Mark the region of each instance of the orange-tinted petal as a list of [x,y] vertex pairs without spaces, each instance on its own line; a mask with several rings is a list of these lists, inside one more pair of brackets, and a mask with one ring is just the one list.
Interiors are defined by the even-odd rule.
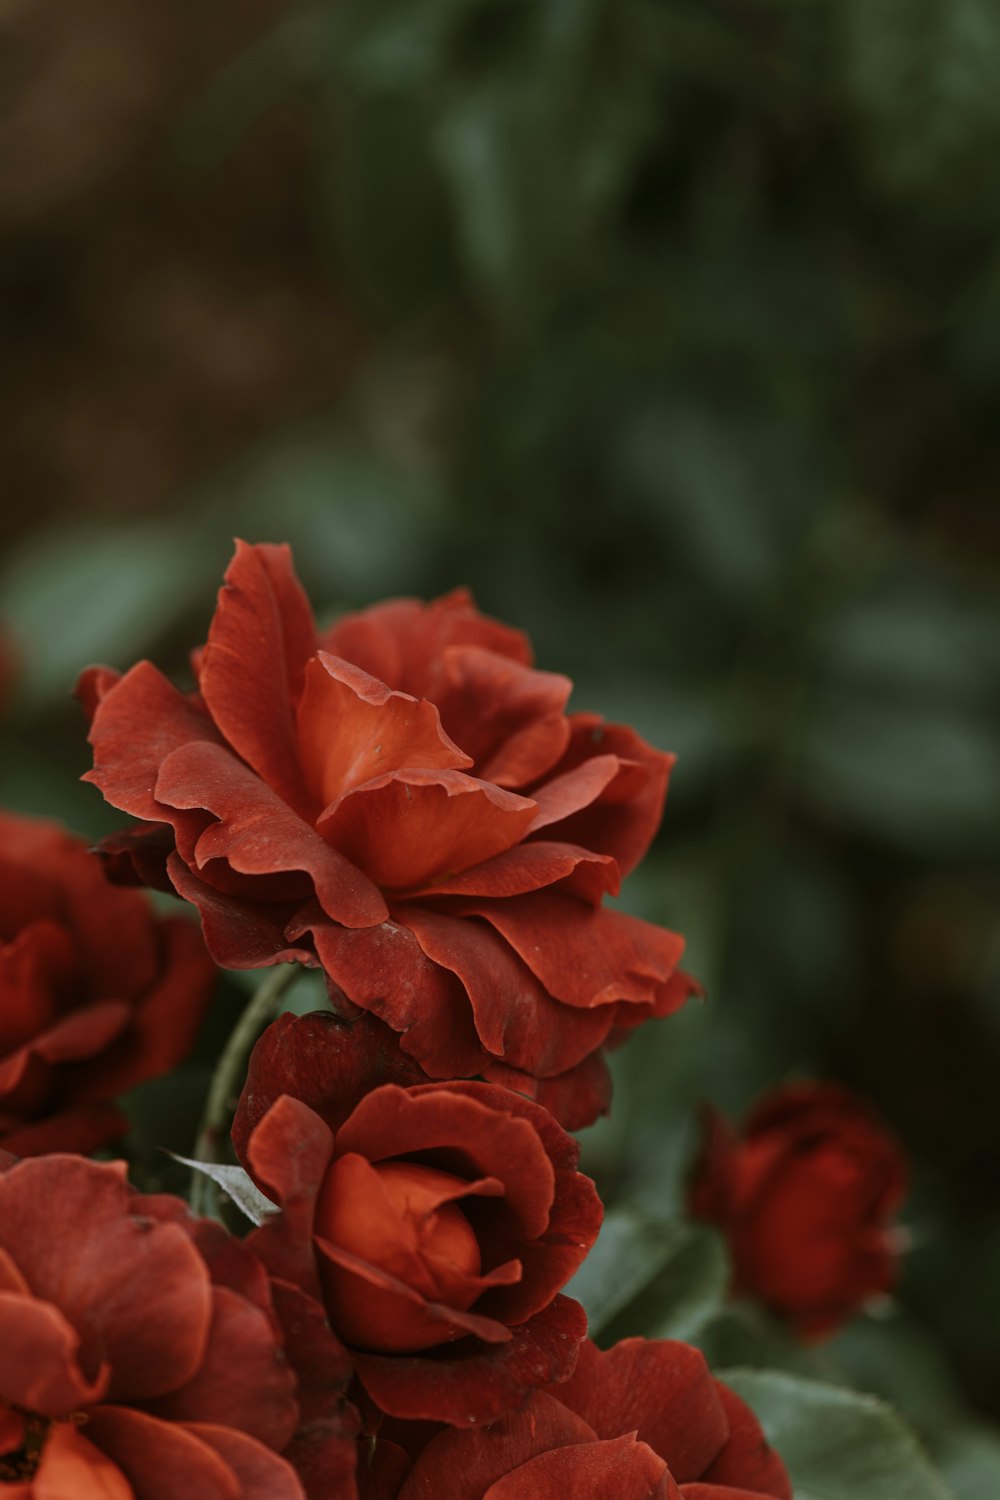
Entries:
[[227,570],[199,670],[199,687],[209,712],[230,745],[285,802],[302,811],[306,798],[298,760],[294,712],[307,660],[315,649],[315,629],[310,606],[295,576],[288,547],[237,541],[235,555]]
[[402,890],[423,885],[436,876],[466,869],[518,843],[534,814],[534,803],[457,771],[408,768],[376,778],[353,791],[322,815],[317,826],[320,832],[379,886]]
[[322,651],[307,664],[304,693],[298,711],[299,750],[307,781],[320,807],[327,807],[364,782],[404,767],[466,769],[474,762],[444,733],[437,708],[431,703],[393,690],[358,667]]

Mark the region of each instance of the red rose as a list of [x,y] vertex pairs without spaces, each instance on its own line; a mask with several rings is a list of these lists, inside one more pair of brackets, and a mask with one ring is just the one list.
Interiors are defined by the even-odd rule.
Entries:
[[896,1279],[897,1258],[889,1223],[904,1198],[907,1180],[906,1162],[899,1147],[865,1104],[838,1085],[804,1082],[777,1089],[760,1101],[738,1136],[719,1115],[711,1115],[690,1195],[691,1212],[697,1217],[720,1226],[729,1240],[735,1292],[758,1298],[806,1338],[826,1337],[872,1296],[889,1291]]
[[115,889],[105,878],[99,863],[80,842],[52,823],[0,811],[0,1082],[0,1144],[22,1156],[63,1148],[87,1152],[121,1134],[128,1124],[109,1100],[133,1085],[171,1069],[190,1052],[217,975],[196,927],[181,919],[157,919],[140,893]]
[[[302,1091],[326,1116],[286,1093],[269,1105],[260,1085],[268,1070],[251,1070],[252,1106],[238,1114],[233,1139],[260,1188],[281,1206],[282,1214],[253,1233],[249,1242],[273,1274],[323,1299],[334,1333],[351,1349],[356,1373],[370,1403],[395,1416],[465,1425],[489,1421],[523,1400],[525,1390],[568,1375],[586,1328],[582,1308],[557,1294],[581,1262],[600,1228],[601,1207],[592,1183],[574,1170],[579,1149],[543,1108],[505,1090],[483,1083],[384,1084],[366,1093],[365,1068],[328,1066],[321,1051]],[[304,1017],[292,1030],[301,1039],[316,1035],[323,1017]],[[324,1094],[323,1077],[353,1094],[345,1106],[341,1092]],[[287,1055],[281,1078],[294,1078],[294,1057]],[[280,1043],[289,1024],[272,1029]]]
[[[265,1271],[248,1250],[211,1222],[193,1220],[179,1200],[131,1192],[122,1166],[54,1154],[24,1161],[0,1170],[0,1492],[14,1500],[70,1496],[90,1500],[172,1500],[188,1495],[203,1500],[302,1500],[306,1493],[289,1460],[278,1455],[294,1441],[309,1455],[310,1437],[295,1439],[300,1419],[295,1375],[282,1350],[282,1334]],[[291,1287],[283,1290],[293,1336],[305,1350],[316,1340],[305,1299]],[[326,1469],[336,1471],[332,1428],[326,1420]],[[342,1433],[339,1447],[355,1445]]]
[[525,636],[481,615],[463,591],[429,604],[399,599],[349,617],[319,636],[284,547],[238,544],[203,651],[195,654],[198,693],[180,693],[146,662],[121,677],[98,667],[83,676],[79,695],[93,714],[94,780],[110,802],[151,826],[108,843],[109,854],[148,882],[168,881],[201,911],[207,944],[220,965],[241,968],[292,960],[319,964],[349,1003],[380,1015],[434,1078],[487,1074],[531,1092],[537,1079],[558,1082],[548,1096],[575,1125],[595,1116],[606,1099],[607,1083],[593,1059],[613,1031],[677,1009],[692,987],[677,967],[683,944],[677,935],[600,904],[644,854],[658,826],[671,762],[628,728],[564,710],[571,686],[566,678],[534,670]]
[[375,1441],[374,1461],[358,1464],[361,1500],[437,1500],[558,1500],[562,1495],[587,1500],[747,1500],[762,1496],[791,1500],[791,1487],[782,1461],[767,1444],[756,1417],[739,1397],[711,1375],[700,1351],[679,1342],[632,1338],[603,1353],[589,1341],[582,1346],[576,1370],[568,1382],[532,1394],[521,1409],[484,1430],[441,1430],[422,1446],[423,1434],[417,1432],[412,1468],[406,1450],[393,1441]]

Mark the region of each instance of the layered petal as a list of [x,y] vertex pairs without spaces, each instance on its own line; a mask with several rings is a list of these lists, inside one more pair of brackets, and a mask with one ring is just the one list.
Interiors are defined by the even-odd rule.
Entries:
[[[380,887],[399,891],[424,886],[438,877],[469,869],[516,845],[534,816],[534,802],[457,771],[408,768],[373,778],[347,794],[321,815],[317,825],[324,839],[335,845]],[[338,919],[338,913],[329,909],[319,896],[329,914]]]
[[317,643],[311,609],[294,573],[288,546],[249,545],[237,540],[235,556],[226,573],[199,670],[199,688],[210,716],[230,746],[291,808],[302,809],[308,800],[299,762],[294,705],[301,690],[307,662]]
[[454,1356],[392,1356],[358,1353],[355,1357],[356,1372],[369,1397],[382,1411],[401,1418],[444,1422],[459,1428],[487,1424],[521,1404],[530,1389],[566,1378],[575,1363],[577,1347],[586,1330],[586,1317],[581,1306],[567,1297],[559,1296],[528,1322],[512,1329],[509,1342],[454,1352]]
[[561,1007],[505,940],[486,923],[478,919],[457,917],[412,903],[396,905],[395,916],[413,933],[427,959],[456,975],[469,999],[477,1035],[485,1051],[510,1065],[542,1078],[567,1071],[592,1053],[606,1040],[614,1019],[613,1007],[574,1011]]
[[572,1377],[552,1393],[589,1423],[600,1438],[608,1438],[632,1431],[665,1459],[678,1483],[700,1478],[726,1442],[729,1430],[726,1412],[715,1382],[699,1350],[677,1341],[629,1338],[603,1353],[590,1341],[583,1345]]
[[403,768],[468,769],[474,761],[444,733],[438,710],[431,702],[397,692],[351,663],[321,651],[307,663],[304,691],[297,710],[299,751],[308,783],[321,808],[333,804],[366,781]]
[[193,1377],[206,1350],[211,1316],[210,1282],[201,1259],[185,1233],[172,1224],[143,1224],[129,1214],[129,1189],[117,1167],[67,1155],[27,1160],[0,1175],[0,1242],[18,1266],[29,1268],[33,1295],[56,1306],[80,1336],[82,1368],[93,1372],[105,1361],[111,1368],[109,1392],[112,1399],[152,1397],[174,1389]]
[[297,871],[306,874],[326,914],[353,927],[374,925],[388,915],[383,897],[364,873],[322,839],[313,828],[223,746],[195,743],[180,748],[163,759],[156,782],[156,794],[169,809],[204,809],[216,819],[200,833],[192,852],[196,872],[218,860],[240,875],[269,877]]
[[652,1450],[629,1434],[620,1438],[551,1450],[536,1457],[491,1485],[483,1500],[563,1500],[569,1491],[583,1500],[676,1500],[678,1492],[664,1462]]
[[566,1446],[595,1441],[595,1435],[585,1422],[552,1397],[538,1391],[532,1393],[522,1408],[499,1419],[486,1430],[449,1428],[439,1432],[421,1452],[418,1460],[399,1493],[399,1500],[434,1500],[447,1493],[451,1500],[482,1500],[491,1485],[539,1454]]
[[[496,928],[551,994],[566,1005],[588,1008],[625,1000],[658,1007],[668,996],[667,988],[684,949],[682,937],[616,910],[593,909],[561,894],[538,893],[501,902],[457,902],[455,910],[483,918]],[[671,994],[668,1001],[673,1009],[681,1001]]]

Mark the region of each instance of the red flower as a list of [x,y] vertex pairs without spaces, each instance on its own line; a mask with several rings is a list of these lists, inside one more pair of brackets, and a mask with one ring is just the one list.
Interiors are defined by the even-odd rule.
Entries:
[[373,1462],[358,1464],[362,1500],[487,1500],[556,1500],[566,1495],[586,1500],[748,1500],[762,1496],[791,1500],[791,1489],[783,1463],[766,1442],[756,1417],[739,1397],[711,1375],[700,1352],[683,1343],[632,1338],[603,1353],[589,1341],[583,1345],[573,1377],[546,1392],[534,1392],[523,1407],[485,1430],[440,1430],[423,1446],[424,1434],[416,1432],[415,1461],[395,1442],[376,1439]]
[[139,893],[115,889],[83,845],[52,823],[0,811],[0,982],[4,996],[0,1021],[0,1144],[24,1156],[62,1148],[87,1152],[122,1133],[128,1122],[109,1101],[118,1093],[176,1066],[191,1049],[217,975],[196,927],[181,919],[156,919]]
[[807,1339],[830,1334],[872,1296],[889,1291],[896,1280],[897,1258],[889,1223],[904,1198],[907,1179],[906,1161],[899,1147],[865,1104],[837,1085],[803,1082],[774,1090],[761,1101],[737,1136],[722,1118],[712,1113],[690,1195],[691,1212],[697,1217],[720,1226],[729,1240],[735,1292],[758,1298]]
[[[173,1500],[188,1494],[202,1500],[303,1500],[305,1492],[289,1460],[279,1456],[295,1440],[308,1456],[315,1444],[294,1437],[301,1421],[294,1371],[283,1354],[281,1329],[266,1274],[253,1255],[215,1224],[191,1219],[178,1199],[132,1193],[121,1166],[55,1154],[7,1166],[0,1174],[0,1491],[11,1500],[47,1500],[58,1495],[92,1500]],[[294,1340],[306,1351],[316,1338],[304,1297],[292,1288],[281,1288]],[[322,1431],[330,1473],[336,1468],[330,1421]],[[353,1447],[349,1432],[340,1436],[340,1446]]]
[[[325,1114],[284,1093],[272,1104],[260,1087],[268,1068],[252,1069],[247,1091],[253,1102],[238,1115],[233,1138],[258,1185],[283,1211],[251,1235],[250,1243],[273,1274],[323,1298],[333,1331],[352,1351],[355,1371],[370,1403],[393,1416],[465,1425],[489,1421],[523,1400],[525,1390],[568,1375],[586,1326],[581,1308],[557,1294],[584,1258],[598,1231],[602,1210],[592,1183],[574,1170],[579,1149],[543,1108],[493,1085],[465,1082],[369,1087],[372,1074],[356,1062],[356,1050],[329,1066],[338,1048],[320,1050],[301,1091]],[[276,1057],[291,1030],[301,1043],[332,1017],[311,1016],[274,1027]],[[294,1082],[294,1048],[281,1063],[280,1078]],[[326,1093],[324,1080],[343,1089]]]
[[201,911],[207,944],[220,965],[238,968],[291,960],[320,964],[349,1003],[380,1015],[434,1078],[488,1074],[531,1093],[537,1079],[561,1081],[549,1096],[575,1124],[595,1116],[606,1097],[606,1081],[593,1059],[612,1031],[676,1010],[692,987],[677,967],[683,944],[677,935],[600,904],[645,852],[659,822],[671,762],[629,729],[564,709],[572,685],[566,678],[534,670],[523,635],[481,615],[463,591],[429,604],[399,599],[349,617],[319,636],[284,547],[238,544],[203,651],[195,655],[199,692],[181,694],[146,662],[119,677],[94,668],[81,680],[80,697],[93,713],[94,780],[111,803],[151,826],[107,846],[145,881],[168,881]]

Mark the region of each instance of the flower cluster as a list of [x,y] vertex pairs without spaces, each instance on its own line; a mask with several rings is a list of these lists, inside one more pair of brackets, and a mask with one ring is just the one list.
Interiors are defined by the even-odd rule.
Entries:
[[[432,1500],[553,1500],[792,1500],[788,1475],[751,1409],[684,1342],[630,1337],[602,1351],[566,1287],[597,1239],[604,1210],[571,1134],[608,1107],[607,1051],[641,1023],[674,1012],[695,987],[679,968],[682,939],[604,903],[647,850],[659,823],[671,761],[627,728],[567,709],[569,681],[535,668],[524,636],[480,614],[466,594],[385,603],[319,632],[284,547],[239,545],[187,693],[143,662],[121,676],[100,666],[84,673],[78,693],[91,718],[92,781],[135,822],[92,854],[52,824],[0,814],[0,986],[0,1487],[11,1500]],[[892,1275],[885,1223],[903,1189],[899,1153],[841,1092],[790,1090],[757,1112],[741,1140],[715,1119],[692,1193],[693,1210],[730,1233],[737,1290],[755,1292],[807,1334],[825,1330]],[[213,1141],[215,1095],[227,1106],[232,1056],[243,1068],[225,1117],[239,1165],[218,1168],[254,1220],[242,1239],[170,1195],[134,1191],[121,1164],[68,1154],[106,1145],[126,1127],[116,1095],[177,1065],[193,1046],[218,965],[240,969],[297,964],[323,971],[333,1008],[236,1029],[219,1066],[199,1146]],[[195,907],[202,923],[154,916],[135,884],[173,892]]]

